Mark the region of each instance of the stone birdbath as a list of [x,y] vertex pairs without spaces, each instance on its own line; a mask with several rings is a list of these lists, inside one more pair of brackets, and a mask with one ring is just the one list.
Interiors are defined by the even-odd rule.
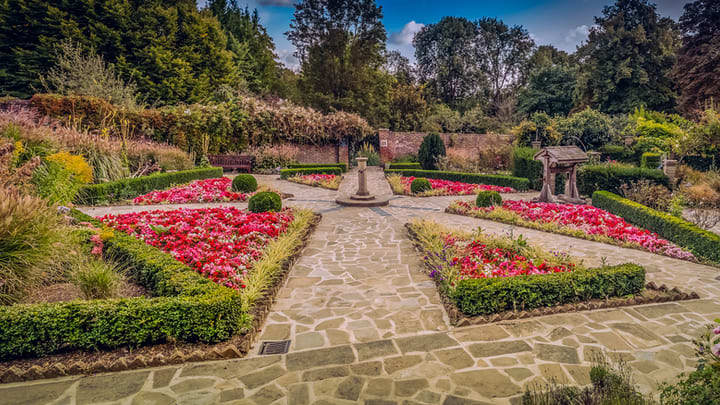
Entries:
[[368,157],[358,157],[356,160],[358,164],[357,175],[358,173],[358,187],[356,192],[348,197],[341,196],[336,199],[336,203],[346,206],[363,207],[375,207],[388,205],[389,197],[376,197],[369,192],[367,184],[367,163]]

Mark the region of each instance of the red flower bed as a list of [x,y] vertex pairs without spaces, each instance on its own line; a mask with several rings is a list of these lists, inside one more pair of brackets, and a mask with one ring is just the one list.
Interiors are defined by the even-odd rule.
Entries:
[[186,264],[215,282],[236,289],[244,288],[245,284],[243,280],[255,261],[262,256],[262,252],[269,242],[285,231],[294,218],[291,210],[284,210],[280,212],[252,213],[232,207],[219,207],[204,209],[179,209],[170,211],[158,210],[117,215],[106,215],[98,219],[110,227],[134,236],[147,243],[171,254],[178,260]]
[[230,191],[232,180],[226,177],[221,177],[212,179],[198,180],[186,185],[175,187],[167,190],[153,191],[147,194],[136,197],[133,201],[134,204],[152,204],[169,203],[174,204],[204,202],[211,202],[244,201],[248,198],[247,194],[234,192]]
[[[444,195],[468,195],[475,194],[479,191],[483,190],[496,191],[500,193],[512,193],[517,192],[513,188],[481,184],[474,184],[445,180],[428,178],[432,189],[440,192]],[[404,186],[406,194],[411,194],[411,184],[415,177],[402,177],[401,180]]]
[[477,240],[468,241],[448,235],[445,240],[444,250],[459,252],[458,256],[451,258],[449,264],[458,268],[460,279],[473,278],[510,277],[521,275],[531,275],[573,271],[577,264],[567,261],[551,264],[543,260],[533,260],[519,254],[512,250],[489,246]]

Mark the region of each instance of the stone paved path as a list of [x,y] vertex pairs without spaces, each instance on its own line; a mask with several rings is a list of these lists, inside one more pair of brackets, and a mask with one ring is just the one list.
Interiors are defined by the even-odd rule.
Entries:
[[[552,379],[573,384],[588,384],[588,370],[598,351],[628,361],[643,392],[655,391],[658,382],[670,380],[695,365],[692,340],[709,321],[720,316],[720,270],[639,251],[442,213],[453,197],[394,197],[388,207],[365,209],[336,207],[333,192],[268,178],[282,190],[296,195],[289,205],[310,207],[325,215],[279,297],[259,340],[290,338],[293,342],[289,354],[262,357],[255,352],[244,359],[200,363],[83,377],[73,377],[0,386],[0,404],[172,404],[230,403],[235,404],[513,404],[526,387]],[[457,228],[471,229],[481,226],[486,232],[522,234],[550,250],[571,250],[588,264],[636,262],[647,267],[649,280],[699,292],[700,300],[563,314],[470,327],[450,328],[431,281],[420,272],[419,259],[403,233],[403,224],[413,217],[426,217]],[[380,177],[372,175],[371,190],[384,186]],[[351,172],[345,182],[355,180]]]

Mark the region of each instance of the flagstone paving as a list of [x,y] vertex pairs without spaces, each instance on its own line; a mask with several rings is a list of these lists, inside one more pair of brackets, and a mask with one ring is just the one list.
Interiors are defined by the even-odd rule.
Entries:
[[[692,341],[712,319],[720,317],[720,273],[719,269],[628,249],[441,212],[455,197],[394,197],[388,207],[369,209],[337,207],[332,192],[269,178],[281,190],[296,195],[287,205],[310,207],[325,214],[282,290],[258,340],[293,339],[289,354],[260,356],[256,349],[244,359],[198,363],[92,376],[72,377],[0,386],[0,404],[79,404],[101,403],[124,404],[192,404],[215,403],[242,404],[515,404],[525,388],[551,380],[578,385],[589,384],[588,370],[599,352],[627,361],[641,390],[653,392],[658,384],[696,366]],[[418,256],[405,236],[403,224],[413,217],[431,218],[446,225],[469,230],[479,227],[488,232],[522,234],[532,242],[553,250],[571,251],[589,264],[635,262],[646,266],[649,280],[700,293],[698,300],[562,314],[469,327],[450,327],[432,282],[422,272]],[[388,192],[378,172],[370,171],[370,189]],[[357,180],[351,172],[343,183]]]

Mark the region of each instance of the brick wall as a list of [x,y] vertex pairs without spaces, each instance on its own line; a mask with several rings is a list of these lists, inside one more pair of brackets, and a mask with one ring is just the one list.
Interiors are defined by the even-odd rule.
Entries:
[[299,147],[299,153],[296,158],[299,163],[348,163],[348,147],[344,143],[339,145],[295,145]]
[[[417,132],[395,132],[384,129],[378,130],[380,146],[380,154],[383,162],[389,162],[394,158],[409,154],[416,155],[424,137],[428,134],[427,133]],[[445,144],[446,148],[451,148],[473,150],[482,148],[489,137],[499,136],[510,144],[513,139],[512,135],[465,134],[455,133],[444,133],[440,135]]]

